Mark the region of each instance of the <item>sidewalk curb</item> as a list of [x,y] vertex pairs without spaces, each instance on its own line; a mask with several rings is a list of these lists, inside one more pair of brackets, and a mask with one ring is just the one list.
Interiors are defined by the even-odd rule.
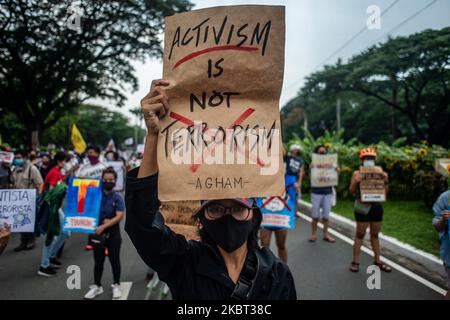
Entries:
[[[415,272],[424,278],[432,282],[445,288],[447,284],[446,278],[447,276],[444,269],[442,260],[431,254],[423,251],[392,237],[380,233],[379,237],[383,255]],[[330,212],[330,226],[347,236],[353,239],[355,232],[355,222],[338,214]],[[311,210],[311,204],[300,199],[298,203],[300,212],[310,216]],[[370,242],[368,242],[368,234],[366,234],[365,243],[370,249]]]

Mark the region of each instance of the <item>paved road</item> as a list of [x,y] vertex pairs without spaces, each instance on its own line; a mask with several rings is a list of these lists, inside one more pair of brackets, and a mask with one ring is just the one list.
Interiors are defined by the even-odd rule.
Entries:
[[[382,273],[380,290],[368,290],[366,284],[367,275],[364,270],[372,261],[371,257],[362,252],[361,270],[359,274],[354,274],[347,270],[351,257],[352,249],[350,245],[338,239],[336,243],[332,244],[319,240],[315,243],[309,243],[307,239],[310,231],[308,223],[304,220],[297,220],[296,229],[290,231],[288,238],[289,262],[296,284],[298,294],[301,299],[442,299],[441,295],[409,277],[395,270],[390,274]],[[0,300],[13,299],[82,299],[93,279],[93,261],[92,252],[83,251],[87,235],[75,234],[67,241],[63,257],[64,267],[54,279],[36,276],[40,258],[40,253],[43,239],[38,240],[36,250],[15,253],[11,250],[19,243],[18,235],[14,236],[7,249],[0,258]],[[122,282],[133,282],[128,299],[144,299],[147,291],[145,276],[147,268],[139,258],[126,233],[122,232],[123,242],[121,257],[122,265]],[[81,269],[81,290],[68,290],[66,284],[67,276],[65,269],[68,265],[78,265]],[[105,267],[103,283],[107,291],[97,299],[111,299],[109,285],[112,281],[111,270],[107,260]],[[151,296],[156,299],[156,294]]]

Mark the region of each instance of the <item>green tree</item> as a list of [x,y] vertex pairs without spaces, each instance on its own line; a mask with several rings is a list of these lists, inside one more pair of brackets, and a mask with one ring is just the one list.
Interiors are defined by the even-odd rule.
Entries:
[[[322,70],[311,74],[295,99],[288,103],[287,113],[291,113],[294,104],[303,108],[307,116],[310,129],[313,134],[320,135],[326,129],[336,129],[336,101],[339,96],[342,103],[342,123],[346,130],[345,136],[352,134],[364,142],[373,142],[381,140],[392,141],[404,135],[411,142],[426,140],[437,144],[448,145],[450,140],[450,131],[445,128],[450,127],[450,46],[450,27],[440,30],[428,30],[406,37],[391,38],[385,43],[374,46],[355,56],[345,64],[340,61],[334,65],[326,67]],[[298,133],[301,128],[294,128]],[[285,114],[283,119],[289,116]]]
[[[120,106],[125,102],[124,92],[137,89],[137,81],[131,61],[136,60],[142,61],[151,56],[161,56],[162,51],[160,41],[165,16],[191,9],[191,3],[186,0],[140,0],[78,1],[76,7],[69,2],[53,0],[0,0],[0,110],[3,114],[7,112],[14,114],[32,136],[32,144],[38,144],[39,133],[44,129],[53,125],[62,115],[66,114],[90,98],[110,99]],[[75,23],[80,22],[79,29]]]
[[[76,124],[85,139],[87,144],[97,145],[103,148],[105,148],[110,139],[114,140],[117,147],[123,147],[125,139],[135,136],[135,127],[129,124],[129,119],[120,112],[109,110],[103,107],[92,105],[81,105],[74,113],[68,114],[60,118],[52,127],[45,130],[42,136],[42,142],[45,144],[51,143],[68,148],[72,148],[70,137],[70,130],[72,123]],[[139,127],[137,131],[138,139],[142,140],[145,135],[145,130]]]

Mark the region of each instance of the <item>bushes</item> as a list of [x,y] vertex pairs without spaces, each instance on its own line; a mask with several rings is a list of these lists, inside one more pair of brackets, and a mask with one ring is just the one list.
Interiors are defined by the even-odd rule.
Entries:
[[[406,138],[401,138],[389,145],[381,141],[372,147],[377,147],[378,153],[377,164],[383,167],[390,177],[390,185],[389,197],[404,199],[423,199],[429,207],[441,192],[447,190],[448,181],[434,170],[435,159],[450,157],[450,151],[438,145],[429,146],[426,141],[411,145],[405,145]],[[326,146],[329,152],[338,154],[340,173],[337,191],[340,196],[347,198],[351,196],[348,191],[351,175],[354,170],[358,169],[360,164],[358,156],[359,150],[367,146],[361,144],[355,138],[345,142],[343,138],[343,130],[336,132],[331,132],[326,131],[324,135],[316,139],[308,131],[304,129],[304,139],[299,138],[296,134],[287,144],[287,148],[294,143],[298,144],[301,148],[301,157],[305,164],[305,176],[303,188],[306,192],[310,189],[309,166],[311,159],[311,154],[317,145],[322,144]]]

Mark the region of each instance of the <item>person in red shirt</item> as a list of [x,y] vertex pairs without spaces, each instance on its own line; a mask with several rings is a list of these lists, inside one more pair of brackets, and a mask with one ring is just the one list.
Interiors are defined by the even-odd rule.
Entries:
[[51,191],[59,182],[63,181],[63,176],[60,170],[64,167],[64,163],[66,156],[64,152],[58,152],[55,156],[53,162],[54,160],[54,164],[53,166],[48,173],[45,178],[44,185],[44,191]]
[[[59,218],[61,225],[61,230],[59,235],[54,237],[50,245],[44,245],[39,269],[37,274],[41,276],[50,277],[56,275],[56,268],[62,267],[62,263],[55,258],[58,251],[64,244],[70,234],[67,232],[62,231],[62,225],[64,217],[60,214]],[[66,155],[64,152],[58,152],[53,159],[53,165],[46,177],[44,183],[44,192],[50,192],[56,186],[64,180],[61,170],[64,166]]]

